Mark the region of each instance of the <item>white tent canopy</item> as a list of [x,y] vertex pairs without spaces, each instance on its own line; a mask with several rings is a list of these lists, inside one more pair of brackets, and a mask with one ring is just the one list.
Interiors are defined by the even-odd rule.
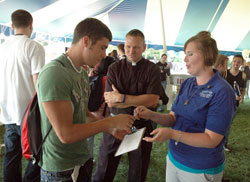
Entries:
[[[250,1],[248,0],[155,0],[49,0],[6,0],[0,2],[0,23],[6,25],[10,25],[10,16],[13,11],[17,9],[25,9],[32,13],[34,20],[34,31],[43,32],[52,36],[72,38],[72,33],[75,26],[78,22],[87,17],[97,17],[110,27],[113,34],[113,41],[124,41],[125,34],[130,30],[134,28],[140,29],[144,32],[147,43],[155,46],[164,44],[164,37],[167,46],[182,46],[188,38],[203,30],[207,30],[211,32],[213,37],[217,40],[218,49],[228,51],[242,51],[245,49],[250,49]],[[162,4],[162,17],[160,6]]]

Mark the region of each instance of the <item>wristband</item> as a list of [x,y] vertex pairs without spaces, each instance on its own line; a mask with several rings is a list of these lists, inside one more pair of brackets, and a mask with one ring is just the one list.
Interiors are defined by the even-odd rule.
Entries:
[[180,131],[179,130],[178,137],[178,138],[175,142],[175,146],[177,146],[179,142],[180,141],[182,136],[182,132]]
[[122,103],[125,103],[126,98],[126,94],[125,93],[122,101]]

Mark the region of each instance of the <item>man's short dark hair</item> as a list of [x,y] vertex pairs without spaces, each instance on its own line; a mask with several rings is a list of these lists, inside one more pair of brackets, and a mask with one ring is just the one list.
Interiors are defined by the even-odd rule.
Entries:
[[124,54],[125,50],[124,47],[124,43],[121,43],[117,45],[117,48],[123,52]]
[[161,56],[161,58],[164,56],[168,57],[167,56],[166,52],[165,54],[164,52]]
[[127,33],[126,36],[126,37],[129,36],[141,37],[145,43],[145,38],[143,32],[139,31],[141,30],[135,29],[133,29]]
[[72,44],[76,44],[82,37],[87,36],[91,39],[93,45],[99,40],[105,37],[111,41],[112,39],[112,34],[108,27],[103,23],[99,20],[94,18],[87,18],[78,23],[79,24],[75,27]]
[[242,60],[242,64],[243,64],[245,60],[244,59],[242,55],[238,54],[237,54],[233,56],[235,57],[233,58],[238,57],[236,58],[241,58]]
[[25,10],[20,9],[15,11],[14,11],[11,16],[11,20],[14,27],[17,28],[25,28],[32,24],[33,20],[32,16],[29,12]]

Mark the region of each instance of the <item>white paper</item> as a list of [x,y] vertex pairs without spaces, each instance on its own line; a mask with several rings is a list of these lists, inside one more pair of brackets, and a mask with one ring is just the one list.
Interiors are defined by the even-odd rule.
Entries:
[[131,151],[136,150],[139,146],[140,144],[145,131],[146,127],[139,129],[134,133],[126,135],[124,137],[118,149],[115,154],[115,156],[118,156]]

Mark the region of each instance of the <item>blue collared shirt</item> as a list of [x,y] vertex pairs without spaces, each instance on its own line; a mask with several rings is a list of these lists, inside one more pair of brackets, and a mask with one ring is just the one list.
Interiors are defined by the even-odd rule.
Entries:
[[[172,107],[172,110],[175,114],[176,118],[176,122],[173,129],[191,133],[204,133],[205,129],[207,129],[219,134],[224,135],[228,130],[236,108],[236,102],[234,93],[231,87],[219,74],[217,70],[214,70],[215,73],[207,83],[203,85],[197,85],[196,78],[192,77],[185,80],[181,85],[180,90]],[[225,159],[223,148],[224,139],[214,148],[203,148],[190,146],[179,142],[177,146],[174,145],[175,140],[170,140],[169,144],[169,148],[173,158],[175,160],[179,163],[193,169],[206,169],[215,168],[223,164]]]

